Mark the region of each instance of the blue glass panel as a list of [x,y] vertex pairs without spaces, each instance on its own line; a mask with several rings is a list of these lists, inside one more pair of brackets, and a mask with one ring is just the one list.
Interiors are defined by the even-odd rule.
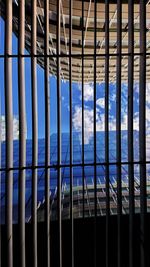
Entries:
[[73,170],[73,182],[74,186],[77,186],[82,185],[82,168],[80,167],[75,167]]
[[105,150],[97,150],[97,156],[98,162],[104,162],[105,160]]
[[82,159],[82,157],[81,152],[73,152],[73,163],[81,163]]

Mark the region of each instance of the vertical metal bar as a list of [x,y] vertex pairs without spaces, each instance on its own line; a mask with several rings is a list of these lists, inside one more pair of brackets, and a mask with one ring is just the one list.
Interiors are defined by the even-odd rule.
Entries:
[[24,67],[24,59],[21,55],[25,54],[24,53],[25,31],[25,27],[24,23],[25,19],[25,2],[24,0],[20,0],[19,3],[19,34],[18,55],[18,74],[19,106],[19,239],[20,261],[20,266],[25,267],[25,213],[25,170],[21,168],[26,165],[26,120],[25,101],[25,88]]
[[95,217],[97,217],[97,190],[96,173],[96,76],[97,76],[96,72],[96,68],[97,60],[96,55],[97,39],[97,0],[94,0],[94,195]]
[[12,95],[12,59],[7,56],[12,54],[12,0],[8,0],[7,2],[6,0],[6,7],[5,40],[5,56],[6,54],[5,61],[5,104],[6,126],[6,167],[7,171],[6,180],[6,222],[7,254],[7,266],[12,267],[13,265],[13,230],[12,226],[13,220],[13,215],[12,211],[13,203],[13,172],[8,169],[13,167],[13,109],[12,100],[13,102]]
[[109,265],[109,224],[110,208],[109,181],[109,0],[105,0],[105,55],[106,53],[105,60],[105,160],[106,164],[105,168],[106,186],[106,267],[110,266]]
[[38,142],[37,144],[38,138],[38,129],[37,108],[37,90],[36,71],[36,67],[37,61],[35,56],[36,52],[36,33],[37,29],[36,14],[36,4],[37,4],[36,0],[32,0],[32,17],[31,38],[31,51],[32,55],[31,60],[31,70],[32,76],[31,74],[32,92],[32,168],[33,166],[32,175],[32,218],[33,248],[33,267],[37,267],[37,169],[34,169],[35,166],[37,166],[38,160]]
[[85,197],[84,190],[85,192],[84,177],[84,0],[82,0],[82,165],[83,163],[82,172],[82,179],[83,195],[83,219],[84,217],[85,205],[84,201],[85,203]]
[[139,142],[140,162],[141,162],[140,167],[140,202],[141,224],[141,267],[145,267],[146,262],[145,261],[145,235],[146,237],[145,228],[145,216],[147,211],[146,194],[146,163],[145,165],[146,157],[146,140],[145,142],[146,134],[145,130],[146,126],[145,124],[146,118],[146,112],[145,108],[146,100],[146,1],[142,0],[140,0],[140,55],[141,53],[140,60],[140,67],[139,96]]
[[134,245],[133,240],[133,235],[134,227],[133,229],[134,203],[134,165],[130,163],[134,160],[133,149],[133,95],[134,75],[134,4],[132,0],[129,0],[128,7],[128,50],[129,54],[128,61],[128,162],[130,162],[128,166],[129,186],[129,266],[132,267],[133,265],[133,249]]
[[[69,98],[70,104],[70,165],[72,165],[73,161],[73,146],[72,127],[72,19],[73,11],[72,13],[73,5],[73,0],[70,0],[69,20],[70,24],[69,33],[69,88],[70,86],[69,94],[70,100]],[[73,169],[74,168],[70,167],[70,211],[71,229],[71,266],[73,267],[74,265],[74,229],[73,210]]]
[[121,267],[121,221],[122,207],[121,178],[121,163],[120,165],[121,159],[121,58],[122,44],[121,40],[122,34],[122,2],[121,0],[117,0],[117,66],[116,95],[116,142],[117,170],[117,222],[118,226],[117,241],[118,242],[117,255],[118,267]]
[[97,248],[96,244],[97,236],[97,199],[97,174],[96,157],[97,152],[96,139],[96,83],[97,77],[96,68],[97,60],[96,56],[97,48],[97,0],[94,0],[94,93],[93,91],[94,95],[94,130],[93,128],[94,132],[94,209],[95,213],[94,228],[94,266],[96,267],[97,265],[96,256],[97,258]]
[[61,162],[61,92],[60,81],[61,83],[60,76],[60,56],[59,58],[60,52],[60,26],[61,28],[60,22],[61,24],[60,17],[60,0],[57,0],[57,140],[58,160],[57,158],[58,164],[58,175],[57,180],[58,178],[58,184],[57,186],[58,190],[58,194],[57,198],[58,202],[58,223],[59,227],[58,231],[59,237],[59,266],[61,267],[62,265],[62,223],[61,204],[61,166],[60,168]]
[[45,68],[44,72],[45,88],[45,219],[46,239],[46,266],[49,267],[50,265],[50,171],[48,167],[50,163],[50,98],[49,77],[49,59],[48,54],[49,56],[49,0],[45,0],[44,3],[45,24],[44,27],[45,32],[44,37],[45,46],[44,47],[45,58],[44,59]]

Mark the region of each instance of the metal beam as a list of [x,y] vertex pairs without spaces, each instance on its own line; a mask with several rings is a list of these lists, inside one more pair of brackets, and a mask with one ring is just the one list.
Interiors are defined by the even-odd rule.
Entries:
[[19,26],[18,33],[19,31],[18,48],[18,90],[19,100],[18,98],[19,108],[19,219],[18,217],[19,225],[19,240],[20,262],[20,266],[24,267],[26,266],[25,249],[25,178],[26,180],[25,173],[26,175],[25,169],[22,169],[23,166],[26,166],[26,117],[25,96],[25,87],[24,66],[24,58],[19,55],[24,55],[25,43],[25,2],[24,0],[20,0],[19,3]]
[[61,166],[60,168],[61,162],[61,91],[60,68],[60,59],[58,56],[60,53],[60,0],[57,0],[57,154],[58,152],[57,158],[58,166],[59,166],[57,174],[57,183],[58,193],[57,197],[58,217],[58,239],[59,245],[58,249],[59,255],[59,267],[62,267],[62,222],[61,203],[61,196],[62,194],[61,189],[62,185],[61,176]]
[[[37,61],[35,56],[36,52],[37,38],[36,40],[37,26],[37,21],[36,12],[37,2],[38,1],[34,0],[32,2],[32,17],[31,38],[31,72],[32,102],[32,165],[33,167],[37,165],[38,163],[38,126],[37,107],[37,80],[36,73]],[[33,257],[33,267],[37,267],[38,264],[37,259],[37,169],[33,169],[32,172],[32,237],[33,241],[32,245]]]
[[140,50],[141,56],[140,56],[139,89],[139,155],[141,164],[140,165],[140,204],[141,222],[140,227],[141,239],[140,244],[141,248],[141,266],[145,267],[146,265],[145,243],[146,233],[146,220],[145,218],[147,210],[146,195],[147,195],[146,188],[146,163],[145,165],[146,157],[146,4],[144,0],[140,0]]
[[109,267],[110,265],[109,254],[109,242],[110,244],[109,236],[110,222],[109,218],[110,214],[110,203],[109,184],[109,0],[106,0],[105,3],[105,55],[106,53],[105,60],[105,161],[107,165],[105,166],[105,170],[106,190],[106,267]]
[[45,218],[46,240],[46,267],[50,267],[50,171],[47,167],[50,163],[50,98],[49,77],[49,63],[50,65],[49,58],[49,0],[45,0],[44,5],[45,16],[43,17],[45,18],[44,25],[44,39],[45,47],[44,52],[47,57],[45,57],[45,68],[44,72],[45,96],[45,168]]
[[94,266],[96,267],[97,265],[97,242],[96,244],[97,236],[97,168],[96,164],[97,154],[96,133],[96,113],[96,103],[97,89],[96,91],[97,85],[97,59],[96,55],[97,45],[97,0],[94,0],[94,86],[93,90],[94,108],[94,122],[93,126],[94,138],[94,211],[95,215],[94,224]]
[[81,56],[82,60],[82,165],[83,163],[82,172],[82,179],[83,195],[83,219],[84,217],[84,213],[85,205],[84,201],[85,203],[85,191],[84,174],[84,56],[83,58],[84,52],[84,0],[82,0],[82,58]]
[[14,171],[8,170],[13,167],[13,112],[12,85],[12,59],[8,57],[8,54],[12,54],[12,0],[8,0],[7,2],[6,0],[5,13],[5,17],[6,15],[5,22],[6,20],[5,27],[5,55],[6,55],[4,63],[5,65],[5,102],[6,130],[6,169],[8,169],[6,173],[6,224],[7,254],[7,266],[9,267],[13,267],[13,212],[13,172]]
[[[73,7],[73,0],[70,0],[70,9],[69,16],[70,26],[69,39],[70,43],[69,48],[69,96],[70,114],[70,166],[73,162],[73,137],[72,114],[72,56],[71,58],[72,52],[72,25]],[[73,169],[74,168],[70,167],[70,212],[71,230],[71,266],[74,267],[74,225],[73,202]]]
[[122,40],[122,2],[121,0],[117,0],[117,49],[118,57],[117,55],[116,78],[116,147],[117,167],[117,225],[118,229],[117,238],[118,238],[117,242],[118,247],[117,248],[117,257],[118,267],[122,267],[121,261],[122,257],[121,256],[121,225],[122,205],[122,192],[121,171],[121,166],[117,163],[121,161],[121,59],[122,43],[121,38]]
[[[133,162],[134,158],[133,149],[133,101],[133,96],[134,76],[134,7],[133,2],[134,1],[130,0],[128,6],[128,53],[129,51],[130,55],[128,58],[128,160],[129,162]],[[131,163],[128,167],[129,185],[129,267],[133,267],[134,265],[134,258],[133,251],[134,245],[133,241],[134,235],[134,223],[133,219],[134,215],[134,167]]]

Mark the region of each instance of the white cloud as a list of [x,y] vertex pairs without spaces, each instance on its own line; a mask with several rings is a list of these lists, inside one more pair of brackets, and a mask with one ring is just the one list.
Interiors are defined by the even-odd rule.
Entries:
[[[150,83],[147,83],[146,86],[146,134],[147,136],[150,135]],[[135,130],[139,131],[139,112],[140,111],[134,113],[133,127],[134,129]],[[127,114],[124,114],[122,124],[122,129],[128,130],[127,129]],[[137,93],[139,94],[139,83],[136,83],[134,89],[136,92]],[[139,103],[139,102],[136,102],[137,106]],[[137,101],[137,99],[135,100]]]
[[[84,101],[93,101],[93,93],[94,95],[93,88],[94,90],[93,85],[89,84],[84,84]],[[80,92],[82,88],[81,84],[80,83],[79,88]],[[82,98],[82,96],[80,96],[80,101]]]
[[96,103],[100,108],[104,109],[105,107],[105,99],[104,98],[101,98],[97,99]]
[[[85,109],[84,112],[84,140],[85,144],[88,144],[93,136],[94,124],[94,116],[93,109]],[[75,110],[73,117],[73,123],[74,129],[80,133],[82,132],[82,107],[77,106],[76,105]],[[105,131],[105,117],[104,113],[100,113],[97,109],[96,116],[96,131]],[[116,129],[116,120],[115,116],[111,116],[113,115],[109,116],[109,130],[111,131],[115,131]],[[121,126],[121,130],[126,130],[128,129],[127,118],[128,120],[127,114],[124,114],[123,118],[122,116]],[[139,130],[139,121],[138,114],[136,114],[136,115],[134,118],[134,123],[133,121],[134,126],[134,130]]]
[[[93,136],[93,129],[94,117],[93,108],[92,108],[87,104],[86,106],[85,104],[84,115],[84,125],[85,143],[89,143],[90,140]],[[104,131],[105,129],[105,117],[104,112],[100,111],[99,107],[100,107],[105,110],[105,102],[104,98],[99,98],[96,102],[97,106],[96,113],[96,130],[99,131]],[[128,86],[124,87],[125,92],[123,92],[122,97],[122,111],[121,130],[127,130],[128,128],[128,108],[127,110],[128,102],[127,91],[127,87]],[[146,86],[146,133],[147,137],[150,137],[150,83],[147,83]],[[81,132],[82,130],[82,107],[76,105],[75,110],[73,117],[73,121],[74,129],[77,131]],[[111,91],[109,109],[110,109],[109,116],[109,130],[116,130],[116,119],[115,115],[112,114],[111,103],[116,100],[116,93],[114,89],[112,93]],[[134,104],[136,108],[136,112],[134,112],[133,126],[134,130],[140,131],[139,130],[139,104],[137,100],[138,96],[134,100]],[[93,101],[93,88],[91,85],[87,84],[85,86],[85,101]],[[139,95],[139,85],[137,82],[134,87],[134,92],[138,93]]]
[[[90,140],[92,136],[93,128],[93,111],[88,109],[84,109],[84,140],[85,144],[89,143]],[[73,117],[73,123],[74,129],[80,133],[81,133],[82,129],[82,107],[77,106],[76,105],[75,110]],[[81,139],[81,136],[80,137]]]
[[134,92],[139,93],[139,82],[134,82]]
[[[14,140],[18,140],[19,138],[19,120],[17,116],[14,116],[13,121],[13,138]],[[3,114],[0,118],[0,139],[1,141],[5,141],[5,117]]]
[[110,96],[110,101],[114,102],[115,100],[116,102],[116,94],[115,93],[111,93]]
[[[91,138],[93,137],[94,125],[94,116],[93,109],[89,108],[85,108],[84,111],[84,143],[87,144],[89,143]],[[80,134],[82,131],[82,107],[76,105],[75,110],[73,117],[73,125],[76,132],[77,130]],[[104,114],[100,114],[100,113],[97,109],[96,112],[96,131],[104,131],[105,123],[105,118]],[[111,123],[111,127],[114,128],[114,124],[112,120]]]
[[[93,128],[94,116],[93,111],[94,110],[85,108],[84,111],[84,143],[87,144],[88,144],[93,135]],[[80,133],[82,132],[82,107],[76,105],[74,114],[73,119],[73,121],[74,129]],[[81,140],[81,134],[80,136],[80,142]]]
[[150,83],[147,83],[146,86],[146,100],[147,104],[150,104]]

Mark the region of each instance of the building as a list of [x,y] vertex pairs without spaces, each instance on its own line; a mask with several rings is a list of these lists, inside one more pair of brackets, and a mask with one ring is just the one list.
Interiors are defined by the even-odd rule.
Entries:
[[[2,115],[5,115],[5,143],[2,144],[1,189],[2,237],[2,253],[0,257],[3,266],[14,267],[39,266],[63,266],[79,267],[116,266],[145,267],[150,266],[149,245],[150,234],[149,227],[150,218],[149,213],[149,137],[147,129],[147,117],[150,113],[150,91],[147,90],[150,77],[150,0],[136,0],[33,0],[7,0],[0,3],[1,16],[4,23],[4,27],[1,32],[0,61],[3,77],[1,82],[3,90],[2,97]],[[74,92],[73,83],[79,83],[81,88],[80,111],[82,115],[81,136],[73,132]],[[89,126],[93,136],[88,144],[85,140],[85,111],[87,107],[85,85],[93,85],[93,97],[91,101],[93,116]],[[104,84],[103,111],[104,132],[97,132],[97,94],[99,90],[96,84]],[[68,89],[68,105],[69,117],[67,134],[63,134],[62,124],[66,117],[62,110],[62,81],[67,81]],[[55,79],[55,107],[57,112],[55,119],[57,135],[50,136],[52,132],[50,119],[54,111],[50,109],[54,102],[50,95],[50,77]],[[115,132],[110,132],[110,95],[112,82],[115,86],[115,93],[113,97]],[[126,104],[126,117],[127,131],[122,131],[122,119],[123,107],[122,93],[124,82],[128,86],[125,92]],[[18,112],[19,124],[19,141],[13,141],[13,116]],[[37,64],[42,67],[43,75],[43,98],[37,99],[40,84]],[[26,140],[26,117],[31,121],[31,140]],[[30,79],[30,100],[31,108],[29,117],[27,87]],[[135,95],[135,83],[139,84],[137,106],[134,105]],[[42,119],[45,122],[42,141],[38,135],[38,130],[42,128]],[[30,61],[30,74],[26,77],[26,61]],[[134,132],[134,122],[135,116],[138,130]],[[15,50],[13,34],[17,37]],[[38,111],[44,114],[40,121]],[[14,67],[13,61],[17,61],[17,68]],[[114,245],[110,242],[113,237]]]
[[[74,0],[72,4],[72,68],[72,80],[78,82],[82,82],[82,55],[84,55],[84,83],[94,82],[94,55],[97,54],[97,62],[96,66],[97,72],[97,83],[105,82],[105,60],[106,46],[105,23],[105,0],[97,1],[96,10],[96,24],[94,19],[95,15],[94,1],[84,1]],[[70,33],[69,0],[65,1],[61,0],[60,7],[60,48],[61,58],[60,63],[61,67],[60,74],[62,80],[69,80],[69,57]],[[109,82],[116,82],[117,40],[117,31],[118,25],[117,18],[117,1],[112,0],[109,5],[109,52],[111,55],[109,61]],[[58,29],[57,14],[57,1],[51,0],[49,2],[49,51],[50,55],[49,62],[49,70],[52,75],[57,75],[57,40]],[[128,81],[128,55],[129,49],[128,44],[129,40],[128,29],[129,31],[128,25],[129,17],[127,0],[122,2],[122,22],[121,26],[122,32],[121,42],[122,64],[122,81]],[[37,16],[37,24],[36,47],[38,57],[37,58],[38,63],[44,68],[44,34],[45,30],[44,5],[44,0],[39,0],[37,4],[36,12]],[[139,13],[140,11],[139,0],[134,0],[134,51],[135,55],[134,60],[134,77],[135,81],[139,81],[139,63],[140,43],[140,28]],[[25,47],[30,54],[32,48],[31,43],[32,7],[31,2],[29,0],[25,2],[26,7],[25,20]],[[149,1],[146,0],[146,33],[147,39],[146,48],[146,52],[149,53],[150,49],[149,41],[150,37],[149,25],[150,15],[150,8]],[[17,1],[13,1],[13,30],[18,37],[19,6]],[[150,60],[148,55],[146,63],[147,65],[147,80],[149,80],[150,76],[149,70]],[[94,29],[96,25],[96,51],[94,51]],[[2,16],[5,17],[5,1],[2,1]]]
[[[84,202],[84,217],[90,217],[94,216],[94,170],[93,161],[94,157],[93,148],[93,138],[91,138],[90,142],[84,146],[85,155],[84,178],[82,172],[82,146],[80,138],[80,133],[76,132],[73,135],[73,163],[75,166],[73,169],[73,210],[74,218],[83,218],[83,200]],[[102,216],[106,215],[106,190],[105,167],[104,154],[105,150],[104,139],[104,132],[97,132],[97,192],[98,212],[98,216]],[[62,214],[62,220],[70,218],[70,169],[69,165],[70,161],[69,144],[69,133],[63,133],[62,136]],[[51,220],[57,220],[57,138],[57,134],[53,134],[51,137],[50,158],[50,194]],[[38,221],[44,221],[45,203],[45,173],[44,164],[45,146],[44,139],[39,139],[38,146],[39,151],[38,156],[38,163],[39,167],[38,172],[37,201],[38,211]],[[109,152],[111,165],[109,167],[109,175],[110,183],[109,187],[110,193],[110,213],[113,215],[117,214],[117,180],[116,157],[116,152],[115,131],[110,131],[110,150]],[[128,164],[122,164],[121,172],[122,174],[122,210],[123,214],[129,214],[129,189],[128,168]],[[31,222],[32,191],[32,170],[27,168],[25,177],[26,191],[26,222]],[[14,170],[13,175],[13,222],[18,223],[18,195],[19,175],[18,170]],[[135,197],[135,212],[140,213],[140,183],[139,164],[135,164],[134,169]],[[6,177],[5,172],[1,172],[1,212],[2,223],[4,223],[5,211],[5,191]],[[127,162],[127,131],[122,131],[122,162]],[[32,141],[27,139],[26,165],[30,168],[32,165]],[[134,134],[134,148],[135,161],[138,161],[139,153],[139,133],[135,131]],[[14,167],[18,168],[19,160],[19,142],[14,140]],[[148,166],[147,171],[147,209],[150,210],[150,204],[149,200],[150,196],[150,170]],[[2,153],[3,157],[1,166],[5,168],[5,142],[2,143]],[[147,161],[150,157],[150,147],[147,147]],[[84,181],[84,197],[83,194],[83,179]]]

